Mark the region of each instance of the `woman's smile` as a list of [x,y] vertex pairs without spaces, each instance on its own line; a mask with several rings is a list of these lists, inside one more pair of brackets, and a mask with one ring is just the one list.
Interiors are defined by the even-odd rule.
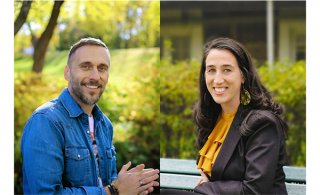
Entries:
[[228,88],[226,87],[213,87],[215,94],[219,95],[223,95],[226,91]]

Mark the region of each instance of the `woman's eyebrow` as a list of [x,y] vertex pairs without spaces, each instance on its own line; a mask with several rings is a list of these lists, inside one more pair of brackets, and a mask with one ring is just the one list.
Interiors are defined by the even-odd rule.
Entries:
[[205,66],[207,67],[215,67],[215,65],[209,64],[207,65]]
[[[234,66],[230,64],[223,64],[222,67],[229,67],[234,68]],[[207,67],[214,67],[216,66],[212,64],[208,64],[208,65],[205,66]]]
[[234,66],[230,64],[225,64],[221,66],[225,67],[229,67],[234,68]]

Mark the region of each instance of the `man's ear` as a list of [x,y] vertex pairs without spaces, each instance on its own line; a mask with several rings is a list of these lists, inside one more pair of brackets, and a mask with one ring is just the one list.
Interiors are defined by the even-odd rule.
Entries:
[[68,65],[66,65],[64,69],[64,78],[68,81],[70,81],[70,69]]

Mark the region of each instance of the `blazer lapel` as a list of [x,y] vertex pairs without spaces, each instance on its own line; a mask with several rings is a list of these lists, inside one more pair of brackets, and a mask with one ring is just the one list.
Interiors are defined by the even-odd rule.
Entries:
[[222,176],[222,174],[232,154],[236,147],[241,136],[240,131],[239,133],[239,128],[243,120],[244,119],[240,116],[242,112],[242,105],[240,104],[237,112],[234,118],[227,135],[222,145],[218,155],[215,161],[211,171],[211,180],[214,181],[220,180]]

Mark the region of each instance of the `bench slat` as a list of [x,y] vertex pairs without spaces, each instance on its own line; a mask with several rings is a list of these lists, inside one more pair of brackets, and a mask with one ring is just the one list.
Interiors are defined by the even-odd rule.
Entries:
[[304,167],[298,167],[288,166],[284,166],[283,169],[285,173],[286,177],[285,181],[286,180],[288,182],[297,182],[306,183],[306,168]]
[[192,160],[176,159],[164,158],[160,158],[160,171],[166,173],[178,173],[196,175],[200,175],[200,171],[201,170],[197,169],[196,160]]
[[[163,188],[169,188],[180,189],[193,190],[201,176],[193,176],[176,174],[160,173],[160,187]],[[286,187],[288,192],[288,195],[305,195],[306,193],[306,186],[307,185],[286,183]]]
[[160,158],[160,170],[161,172],[174,173],[190,174],[195,175],[200,175],[200,170],[196,168],[196,160],[175,159],[164,158]]
[[186,175],[172,174],[160,173],[160,187],[163,188],[185,189],[189,190],[193,190],[196,185],[198,181],[198,180],[202,178],[201,176],[192,176]]
[[286,187],[287,189],[288,195],[306,195],[306,185],[298,184],[286,183]]
[[[193,175],[200,175],[200,171],[196,167],[196,160],[177,159],[161,158],[160,159],[160,171],[163,173],[175,173]],[[304,167],[300,167],[284,166],[283,168],[286,175],[286,181],[291,182],[297,182],[306,183],[306,168]]]

